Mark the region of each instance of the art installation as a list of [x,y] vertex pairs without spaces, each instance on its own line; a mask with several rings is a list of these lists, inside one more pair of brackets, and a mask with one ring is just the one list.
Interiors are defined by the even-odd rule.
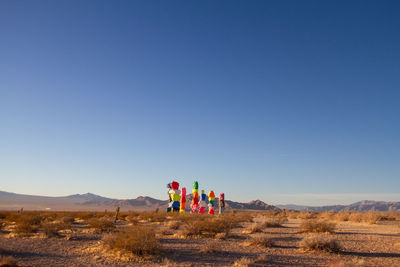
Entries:
[[208,205],[209,209],[208,214],[214,215],[214,207],[215,195],[213,191],[211,190],[210,190],[208,195],[209,203]]
[[171,190],[172,189],[171,184],[172,183],[168,183],[167,186],[168,191],[167,192],[169,200],[168,201],[168,206],[166,211],[169,212],[171,212],[172,208],[172,201],[171,196],[169,192],[169,190]]
[[169,198],[169,207],[167,208],[167,212],[171,211],[178,212],[179,212],[180,208],[180,200],[181,196],[180,195],[181,193],[179,189],[179,183],[175,181],[174,181],[166,186],[170,189],[168,190]]
[[203,214],[205,213],[205,209],[207,206],[206,199],[206,195],[203,189],[201,192],[201,198],[199,206],[200,206],[199,210],[199,214]]
[[181,193],[180,206],[180,210],[179,212],[184,215],[185,214],[186,200],[186,188],[184,187],[182,187]]
[[191,212],[193,213],[197,213],[197,211],[199,204],[199,199],[198,186],[198,182],[196,181],[194,181],[192,185],[192,191],[193,197],[191,205]]
[[223,214],[222,213],[225,206],[224,195],[224,193],[220,193],[219,198],[219,214]]
[[[193,196],[190,207],[192,213],[206,214],[206,207],[208,206],[208,214],[213,215],[215,214],[215,194],[213,190],[210,190],[208,194],[208,205],[207,204],[207,195],[205,194],[205,190],[201,190],[201,194],[199,196],[199,185],[197,181],[192,182],[192,190]],[[178,212],[183,215],[185,214],[186,204],[186,193],[187,195],[186,187],[182,187],[182,190],[179,190],[179,183],[175,181],[167,184],[169,200],[167,212]],[[225,206],[224,193],[219,194],[219,214],[222,213]]]

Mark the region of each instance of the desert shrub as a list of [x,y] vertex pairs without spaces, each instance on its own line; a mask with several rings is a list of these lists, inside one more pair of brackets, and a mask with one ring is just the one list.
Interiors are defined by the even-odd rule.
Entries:
[[370,224],[375,224],[380,221],[385,217],[379,213],[375,212],[369,212],[364,214],[363,221]]
[[36,225],[36,226],[41,224],[41,223],[44,219],[44,217],[39,214],[29,213],[25,214],[22,214],[17,218],[16,223],[23,223],[32,225]]
[[300,225],[300,232],[305,233],[325,233],[323,232],[333,233],[336,227],[335,223],[330,222],[326,221],[314,220],[304,220]]
[[385,218],[386,214],[385,215],[381,213],[377,212],[351,212],[347,211],[345,212],[339,212],[335,214],[334,219],[334,220],[341,221],[347,221],[359,223],[365,223],[374,224],[381,220]]
[[234,262],[233,266],[236,267],[242,267],[261,266],[269,266],[270,262],[266,255],[260,255],[258,258],[254,259],[249,258],[247,257],[243,257],[240,259]]
[[176,221],[170,221],[167,225],[169,229],[174,230],[180,229],[179,228],[181,224],[180,222]]
[[359,223],[363,221],[363,214],[358,212],[353,212],[349,214],[348,222],[349,221],[353,222],[357,222]]
[[266,219],[262,222],[262,226],[265,228],[280,227],[282,227],[282,224],[287,221],[287,218],[285,217],[279,217],[275,218],[270,218]]
[[[142,220],[145,220],[151,222],[163,222],[166,220],[167,214],[168,213],[162,212],[143,212],[139,214],[139,218]],[[178,212],[177,215],[179,215]]]
[[237,267],[248,267],[252,266],[252,265],[254,262],[255,261],[247,257],[243,257],[238,260],[234,262],[232,266]]
[[325,235],[316,235],[312,234],[303,238],[299,243],[299,244],[300,249],[307,251],[313,251],[311,250],[319,251],[334,252],[338,252],[342,249],[340,245],[337,241],[332,238]]
[[164,229],[166,228],[162,229],[159,231],[159,234],[166,236],[169,235],[173,235],[173,232],[169,229]]
[[263,232],[263,231],[265,227],[263,224],[264,223],[253,223],[252,225],[248,227],[248,229],[244,232],[251,233],[259,233]]
[[75,222],[75,218],[71,216],[65,216],[61,218],[61,222],[63,222],[65,224],[71,225]]
[[347,212],[339,212],[335,214],[334,219],[334,220],[339,221],[349,221],[349,218],[351,213],[346,211]]
[[18,265],[18,263],[16,259],[11,256],[0,256],[0,267],[17,267]]
[[253,222],[254,215],[250,213],[249,213],[241,212],[243,213],[229,214],[224,214],[225,217],[230,219],[233,220],[238,223],[249,222]]
[[190,221],[185,222],[185,226],[184,235],[188,237],[195,236],[210,236],[214,237],[217,233],[225,233],[228,235],[232,227],[232,222],[219,217],[214,218],[210,217],[204,217],[206,218]]
[[299,211],[287,211],[286,214],[288,218],[293,219],[297,219],[300,213]]
[[139,219],[136,217],[127,216],[126,218],[125,216],[125,220],[133,224],[134,225],[138,224],[139,223]]
[[309,212],[301,211],[300,213],[299,211],[297,218],[304,219],[316,219],[318,217],[318,213],[314,212]]
[[29,223],[30,222],[24,221],[19,221],[15,226],[14,231],[19,235],[26,235],[31,234],[37,232],[37,231],[39,227],[38,225],[34,225]]
[[49,223],[44,223],[40,226],[47,237],[56,237],[60,236],[59,233],[59,231],[67,228],[68,226],[68,225],[61,223],[51,223],[47,222]]
[[75,216],[81,219],[86,221],[97,218],[98,219],[104,216],[103,215],[103,214],[100,215],[99,213],[91,212],[80,212],[76,214],[78,216]]
[[265,236],[262,236],[258,237],[250,238],[244,242],[244,245],[247,246],[251,246],[268,247],[272,247],[275,245],[273,241],[269,238]]
[[335,220],[336,213],[334,212],[321,212],[318,216],[319,219],[326,220]]
[[154,229],[144,226],[135,226],[130,229],[116,234],[111,234],[103,239],[104,244],[108,247],[112,249],[123,250],[131,252],[137,255],[150,255],[155,254],[160,251],[160,246],[159,242],[156,237]]
[[16,221],[20,214],[16,211],[1,211],[0,214],[0,219],[4,220],[2,221],[14,222]]
[[103,232],[109,232],[115,229],[115,225],[114,224],[111,220],[104,218],[96,219],[98,218],[94,218],[89,220],[88,225],[89,228],[93,228],[98,231]]

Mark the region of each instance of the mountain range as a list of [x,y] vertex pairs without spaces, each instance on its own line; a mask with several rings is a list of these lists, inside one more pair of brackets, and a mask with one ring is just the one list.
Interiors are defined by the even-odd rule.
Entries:
[[[166,209],[168,202],[167,200],[160,200],[145,196],[140,196],[134,199],[114,199],[104,197],[90,193],[73,195],[61,197],[53,197],[29,195],[19,194],[0,191],[0,209],[10,209],[14,210],[23,208],[26,210],[50,210],[77,211],[81,210],[86,211],[96,211],[113,210],[118,206],[124,211],[134,210],[139,211],[149,211],[158,209],[161,210]],[[265,203],[259,200],[252,201],[248,203],[243,203],[227,200],[225,200],[226,210],[250,210],[279,211],[280,209],[274,206]],[[187,203],[190,203],[192,199],[192,194],[186,196]],[[216,198],[216,207],[218,207],[218,198]],[[187,209],[191,206],[187,205]]]
[[[96,211],[113,210],[118,206],[124,211],[134,210],[139,211],[150,211],[158,209],[163,211],[167,206],[168,200],[161,200],[145,196],[140,196],[134,199],[116,199],[104,197],[90,193],[69,195],[70,196],[57,197],[39,196],[11,193],[0,190],[0,210],[17,210],[23,208],[26,210],[46,210],[69,211]],[[339,212],[340,211],[357,211],[361,212],[372,211],[395,212],[400,212],[400,202],[370,201],[366,200],[347,205],[315,206],[285,205],[269,205],[260,200],[254,200],[247,203],[236,202],[230,200],[226,200],[226,210],[248,210],[271,211],[279,211],[282,209],[304,211],[324,212],[329,211]],[[192,196],[190,193],[187,197],[187,203],[191,203]],[[216,206],[218,209],[218,198],[216,198]],[[191,205],[186,205],[188,210]]]
[[350,211],[355,212],[366,212],[370,211],[391,212],[400,212],[400,202],[392,202],[378,201],[365,200],[357,202],[348,205],[335,205],[314,207],[312,206],[288,205],[278,205],[276,206],[282,209],[304,211],[323,212],[327,212],[331,211],[336,212]]

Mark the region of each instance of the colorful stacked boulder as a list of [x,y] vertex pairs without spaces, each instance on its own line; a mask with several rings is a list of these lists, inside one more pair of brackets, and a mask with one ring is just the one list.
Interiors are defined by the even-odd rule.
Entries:
[[166,211],[169,212],[171,212],[172,208],[172,201],[171,197],[169,193],[169,191],[172,187],[171,188],[171,183],[168,183],[167,186],[168,191],[167,192],[169,200],[168,201],[168,206]]
[[210,189],[208,196],[209,203],[208,205],[209,209],[208,214],[214,215],[214,207],[215,195],[213,191],[211,190]]
[[193,197],[192,201],[191,206],[192,213],[197,213],[197,211],[199,204],[199,199],[198,186],[198,182],[196,181],[194,181],[192,185],[192,189]]
[[206,195],[203,189],[201,192],[201,198],[199,206],[200,206],[199,212],[200,214],[204,214],[205,213],[205,209],[207,206],[206,199]]
[[182,214],[185,214],[186,198],[186,189],[184,186],[181,191],[180,207],[180,211],[178,211]]
[[170,206],[171,210],[175,212],[179,212],[180,208],[180,200],[181,196],[180,195],[181,193],[179,189],[179,183],[175,181],[174,181],[169,185],[171,185],[171,189],[169,189],[169,194],[171,202],[170,201]]
[[222,213],[225,206],[224,195],[224,193],[220,193],[219,198],[219,214],[223,214]]

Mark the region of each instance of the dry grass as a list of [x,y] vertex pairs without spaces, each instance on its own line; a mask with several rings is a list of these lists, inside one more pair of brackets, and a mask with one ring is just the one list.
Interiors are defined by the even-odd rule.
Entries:
[[338,252],[342,249],[339,243],[331,237],[329,237],[325,235],[317,235],[313,234],[305,237],[299,242],[299,246],[301,250],[306,251],[319,251],[334,252]]
[[18,263],[16,259],[11,256],[0,256],[0,267],[17,267],[18,265]]
[[169,215],[165,212],[143,212],[139,214],[139,219],[144,220],[150,222],[163,222],[167,219],[167,215]]
[[16,234],[21,235],[26,235],[31,234],[37,232],[38,227],[30,225],[31,224],[23,223],[19,223],[15,226],[14,230]]
[[180,228],[181,224],[181,222],[177,221],[169,221],[167,225],[169,229],[174,230],[178,230]]
[[169,229],[164,229],[166,228],[162,229],[159,231],[159,234],[164,235],[162,236],[173,235],[173,231]]
[[233,265],[231,266],[238,267],[250,267],[254,262],[255,261],[247,257],[243,257],[239,259],[240,260],[235,261]]
[[139,223],[139,219],[137,217],[131,216],[127,216],[126,215],[125,220],[134,225],[138,224]]
[[112,231],[116,228],[114,224],[111,220],[104,218],[96,219],[98,218],[94,218],[90,220],[89,219],[88,226],[90,228],[92,228],[100,232],[108,232]]
[[332,233],[334,232],[336,227],[335,223],[330,222],[326,221],[322,221],[313,219],[311,220],[306,220],[301,223],[299,229],[300,227],[300,232],[305,233]]
[[245,241],[244,244],[246,246],[250,246],[267,247],[271,247],[275,246],[274,242],[269,238],[265,236],[259,236],[261,237],[257,237],[251,238]]
[[224,232],[226,233],[220,233],[216,234],[214,238],[218,240],[225,240],[231,236],[231,235],[232,234],[228,233]]
[[39,214],[36,214],[32,213],[26,214],[24,213],[19,216],[16,221],[18,223],[24,223],[34,225],[40,225],[41,223],[44,219],[44,217]]
[[242,267],[261,266],[269,266],[267,265],[271,262],[270,261],[266,255],[260,255],[258,258],[254,259],[249,258],[247,257],[243,257],[240,259],[234,262],[235,263],[231,266],[238,267]]
[[65,229],[66,229],[70,226],[69,225],[62,223],[51,223],[47,222],[49,223],[43,223],[41,226],[42,229],[46,236],[47,237],[56,237],[60,236],[59,231]]
[[248,227],[244,232],[247,233],[262,233],[265,227],[263,224],[264,223],[254,223]]
[[127,251],[139,256],[148,255],[152,255],[157,254],[160,250],[160,245],[155,235],[155,232],[153,228],[142,226],[135,226],[130,229],[116,234],[111,234],[107,236],[103,239],[104,244],[111,249],[122,250]]
[[265,228],[282,227],[282,224],[287,221],[287,218],[285,218],[281,217],[283,218],[272,218],[266,219],[262,222],[262,226]]
[[61,218],[61,222],[68,225],[71,225],[75,222],[75,218],[71,216],[65,216]]
[[343,212],[324,212],[319,214],[319,218],[322,218],[328,220],[342,221],[346,221],[360,223],[376,224],[378,222],[382,220],[396,220],[396,216],[398,216],[394,213],[374,212],[354,212],[347,211]]
[[229,234],[234,224],[234,222],[221,217],[215,217],[204,216],[196,218],[198,220],[186,221],[185,226],[183,233],[186,237],[199,236],[208,236],[213,237],[218,234],[221,233]]

